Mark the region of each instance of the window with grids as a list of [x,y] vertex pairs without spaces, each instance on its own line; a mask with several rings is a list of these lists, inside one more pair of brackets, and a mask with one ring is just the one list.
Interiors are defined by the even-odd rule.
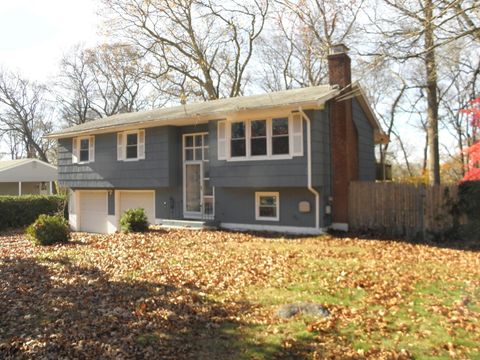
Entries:
[[209,145],[208,134],[196,134],[194,135],[186,135],[184,139],[184,157],[185,161],[202,161],[200,160],[209,161]]

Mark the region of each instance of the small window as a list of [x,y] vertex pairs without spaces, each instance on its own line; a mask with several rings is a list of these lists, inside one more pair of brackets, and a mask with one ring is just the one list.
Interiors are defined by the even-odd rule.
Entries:
[[267,155],[267,120],[255,120],[250,122],[251,131],[250,152],[251,156],[256,156]]
[[207,134],[200,134],[196,135],[184,135],[184,153],[185,161],[203,161],[201,160],[207,161],[209,160],[208,147],[208,138]]
[[85,137],[72,138],[72,163],[87,163],[95,161],[95,149],[94,151],[95,143],[95,136],[87,136]]
[[236,122],[231,124],[231,157],[246,157],[246,145],[245,147],[246,139],[245,122]]
[[272,154],[275,155],[285,154],[289,154],[289,139],[288,122],[288,118],[273,118],[272,121]]
[[255,194],[256,198],[256,220],[279,221],[279,192],[258,192]]
[[88,162],[89,160],[89,153],[90,149],[89,140],[88,138],[83,138],[85,139],[80,139],[79,154],[79,158],[80,162]]
[[135,131],[131,131],[121,132],[117,133],[117,160],[122,161],[132,161],[145,159],[145,130],[137,130]]
[[126,135],[126,159],[136,159],[138,156],[138,133],[131,133]]

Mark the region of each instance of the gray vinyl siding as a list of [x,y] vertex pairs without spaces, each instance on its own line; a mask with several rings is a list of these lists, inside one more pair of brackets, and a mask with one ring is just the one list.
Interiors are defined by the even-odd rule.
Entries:
[[[304,188],[248,188],[233,187],[229,188],[215,188],[215,220],[219,222],[228,223],[269,225],[274,226],[279,225],[284,226],[315,227],[315,200],[313,194]],[[280,221],[259,221],[255,220],[255,192],[279,192],[280,200]],[[298,202],[307,200],[310,204],[310,213],[300,213],[298,210]]]
[[156,218],[161,219],[183,219],[183,196],[182,187],[173,187],[171,188],[162,188],[156,189],[155,194],[155,200]]
[[331,221],[330,215],[325,213],[325,206],[329,203],[329,198],[332,194],[331,185],[332,174],[331,163],[331,139],[330,108],[327,104],[324,110],[318,110],[306,111],[306,113],[311,120],[311,126],[312,136],[311,140],[312,150],[312,184],[320,195],[320,207],[319,211],[320,223],[322,227],[330,225]]
[[375,154],[374,133],[371,125],[361,107],[356,99],[352,100],[353,119],[358,133],[358,150],[359,180],[364,181],[374,181],[376,176],[375,171]]
[[145,130],[145,154],[146,159],[137,161],[117,161],[117,133],[100,134],[95,136],[95,162],[83,164],[72,164],[72,138],[60,139],[58,143],[58,157],[59,179],[60,185],[72,188],[113,188],[136,189],[147,189],[170,186],[172,182],[179,183],[178,172],[175,168],[171,169],[172,163],[177,160],[178,152],[173,144],[177,141],[177,131],[171,127],[150,128]]
[[110,191],[107,193],[108,209],[108,215],[115,215],[115,193],[114,191]]

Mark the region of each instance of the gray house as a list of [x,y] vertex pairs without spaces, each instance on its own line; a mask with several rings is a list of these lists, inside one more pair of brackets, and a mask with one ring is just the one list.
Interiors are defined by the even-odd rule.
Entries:
[[348,185],[351,180],[375,180],[374,145],[387,140],[368,104],[362,89],[350,80],[350,60],[343,46],[338,46],[329,58],[330,85],[283,91],[260,95],[223,99],[127,114],[121,114],[75,126],[53,133],[48,137],[58,139],[58,164],[60,185],[71,189],[70,220],[73,230],[107,233],[117,231],[121,214],[128,208],[144,207],[150,223],[172,225],[193,221],[212,221],[223,228],[243,230],[262,230],[298,233],[320,233],[327,227],[348,229]]

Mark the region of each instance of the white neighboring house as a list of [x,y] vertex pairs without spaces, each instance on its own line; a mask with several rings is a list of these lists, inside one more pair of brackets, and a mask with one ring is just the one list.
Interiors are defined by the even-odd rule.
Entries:
[[0,195],[16,195],[39,194],[44,195],[53,194],[53,182],[58,179],[57,167],[36,159],[19,159],[17,160],[6,160],[0,161]]

